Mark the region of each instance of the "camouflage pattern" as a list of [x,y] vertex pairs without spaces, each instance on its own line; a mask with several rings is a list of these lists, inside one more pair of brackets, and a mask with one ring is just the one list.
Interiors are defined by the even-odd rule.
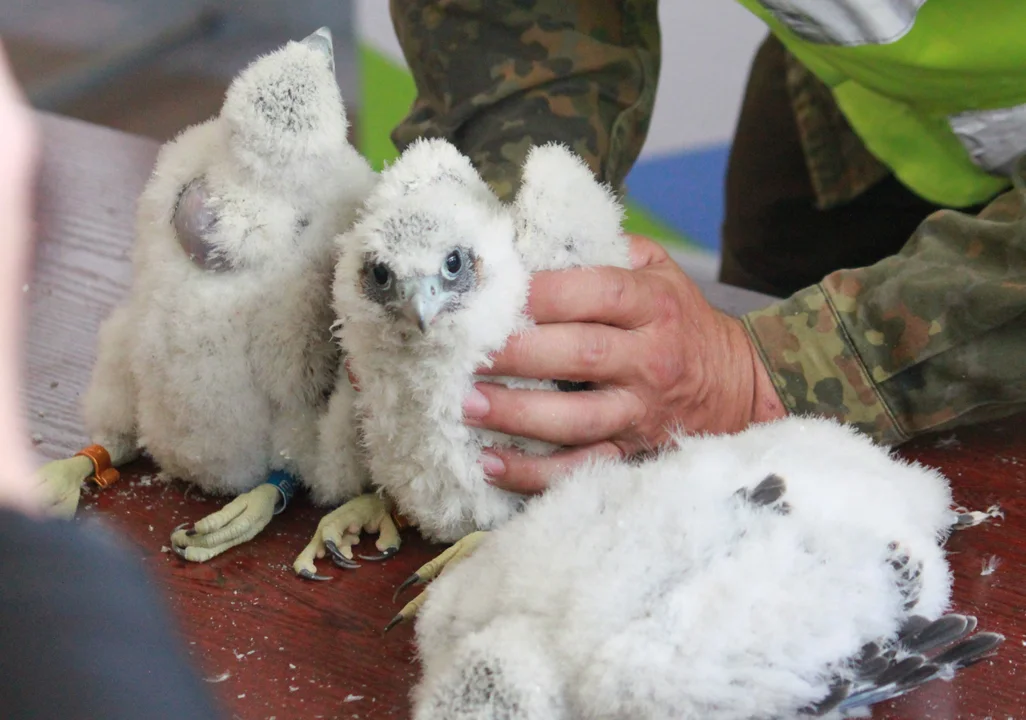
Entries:
[[918,434],[999,418],[1026,411],[1026,189],[1020,186],[1000,196],[975,217],[951,210],[938,211],[925,220],[901,252],[870,267],[837,271],[817,285],[743,319],[787,408],[792,412],[833,416],[855,425],[884,444],[898,444]]
[[829,88],[789,52],[785,52],[786,81],[818,208],[825,209],[850,201],[890,174],[890,170],[869,152],[838,107]]
[[[1024,203],[1022,185],[994,201],[978,218],[946,210],[927,218],[901,253],[868,268],[839,271],[783,301],[742,318],[790,412],[832,416],[851,423],[885,444],[896,444],[921,433],[1026,411],[1026,226],[1021,216]],[[400,151],[418,137],[444,137],[465,152],[500,196],[508,200],[517,189],[520,166],[530,146],[561,140],[581,155],[600,179],[620,189],[646,138],[659,74],[660,40],[656,0],[437,0],[433,1],[391,0],[392,20],[419,92],[413,107],[391,137]],[[826,208],[851,200],[889,174],[851,130],[826,87],[792,56],[788,58],[787,83],[819,208]]]
[[557,140],[567,145],[587,161],[598,177],[619,190],[647,136],[659,73],[660,41],[656,0],[439,0],[433,1],[391,0],[392,21],[419,92],[410,113],[391,135],[400,152],[418,137],[442,137],[452,142],[468,156],[500,197],[510,199],[519,185],[519,169],[530,147]]
[[[618,190],[645,143],[655,98],[660,68],[660,36],[656,0],[579,0],[564,2],[553,0],[389,0],[393,24],[419,92],[410,113],[391,135],[400,152],[418,137],[445,137],[469,156],[501,198],[510,198],[517,187],[521,162],[530,146],[554,140],[564,142],[581,155],[599,177]],[[787,82],[819,207],[827,208],[850,200],[887,175],[888,171],[863,145],[838,108],[829,89],[789,52]]]

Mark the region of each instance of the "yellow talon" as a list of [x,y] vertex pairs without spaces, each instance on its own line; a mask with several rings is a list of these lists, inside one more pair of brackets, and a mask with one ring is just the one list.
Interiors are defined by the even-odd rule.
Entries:
[[[450,567],[458,563],[470,555],[487,535],[487,531],[476,531],[462,538],[420,568],[404,581],[397,589],[393,597],[394,602],[402,591],[415,584],[425,584],[435,579],[443,573]],[[383,631],[387,632],[400,623],[408,621],[414,617],[426,599],[426,591],[419,594],[404,606],[397,615],[393,617]]]
[[293,563],[293,569],[298,576],[308,579],[324,579],[318,573],[315,561],[329,555],[336,565],[345,569],[355,569],[361,566],[353,560],[353,546],[360,541],[360,531],[379,533],[375,544],[381,554],[374,556],[360,555],[363,559],[372,561],[388,559],[398,552],[401,542],[399,531],[392,518],[390,501],[374,493],[368,493],[354,498],[322,518],[312,539]]

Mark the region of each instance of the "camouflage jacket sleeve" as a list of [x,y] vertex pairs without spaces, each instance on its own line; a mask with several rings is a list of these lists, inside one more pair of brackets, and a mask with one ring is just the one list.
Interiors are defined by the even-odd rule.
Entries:
[[1021,182],[1017,188],[1001,196],[975,217],[952,211],[939,211],[926,219],[900,253],[867,268],[838,271],[792,297],[743,318],[782,399],[791,412],[833,416],[853,424],[885,444],[895,445],[919,434],[1006,416],[1026,409],[1026,191]]
[[391,18],[418,91],[412,110],[391,135],[399,151],[419,137],[442,137],[452,142],[468,156],[500,197],[510,199],[518,186],[520,166],[531,146],[559,140],[585,158],[597,176],[619,190],[645,139],[654,103],[659,67],[659,33],[656,0],[391,0]]

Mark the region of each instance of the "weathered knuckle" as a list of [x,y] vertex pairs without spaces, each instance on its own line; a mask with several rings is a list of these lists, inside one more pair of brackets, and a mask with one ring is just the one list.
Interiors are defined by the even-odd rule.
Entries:
[[644,401],[633,394],[625,403],[624,419],[622,425],[622,430],[617,436],[634,442],[644,433],[651,416],[650,410]]
[[603,283],[603,310],[608,313],[613,314],[622,309],[627,300],[633,284],[633,276],[627,272],[611,272]]
[[610,355],[610,349],[607,337],[602,333],[588,333],[582,337],[578,354],[582,370],[591,371],[604,365]]
[[678,295],[674,290],[665,283],[657,283],[652,290],[652,314],[655,319],[662,324],[679,325],[683,317],[683,313]]

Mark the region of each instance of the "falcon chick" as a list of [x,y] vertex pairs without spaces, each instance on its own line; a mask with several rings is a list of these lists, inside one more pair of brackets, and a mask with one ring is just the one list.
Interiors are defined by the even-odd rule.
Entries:
[[473,555],[432,583],[415,627],[424,676],[413,694],[416,720],[620,718],[731,719],[840,715],[905,692],[933,678],[944,678],[989,654],[1004,638],[984,632],[962,642],[975,629],[975,618],[943,614],[949,605],[951,578],[941,545],[956,520],[946,479],[933,470],[896,459],[862,435],[832,421],[795,417],[751,428],[733,436],[680,437],[674,446],[646,464],[595,462],[573,472],[519,516],[481,542]]
[[[451,542],[500,525],[520,510],[526,498],[489,485],[479,461],[483,447],[515,445],[532,454],[552,453],[554,445],[469,427],[463,423],[462,403],[477,378],[474,371],[489,364],[489,355],[501,349],[509,337],[531,326],[525,312],[531,271],[600,264],[629,267],[628,241],[621,231],[622,209],[614,197],[569,150],[555,144],[533,149],[524,163],[522,185],[512,206],[502,205],[462,153],[444,140],[422,140],[413,144],[383,173],[352,228],[341,239],[334,289],[335,310],[340,319],[338,337],[360,387],[355,407],[372,482],[381,493],[340,508],[325,520],[296,570],[311,569],[313,556],[324,556],[321,538],[327,531],[332,543],[326,548],[340,564],[351,567],[352,547],[361,529],[387,532],[388,542],[377,541],[386,556],[398,550],[398,534],[388,510],[396,510],[431,541]],[[551,392],[558,388],[555,380],[488,378],[512,386]]]
[[[371,168],[347,141],[348,122],[335,78],[331,33],[324,27],[300,42],[291,42],[250,64],[229,86],[219,116],[187,129],[160,149],[152,175],[139,200],[130,295],[100,327],[97,363],[83,404],[85,423],[92,441],[108,451],[113,466],[129,461],[144,447],[164,473],[190,481],[209,494],[241,495],[219,512],[172,536],[173,549],[187,560],[202,561],[254,536],[284,504],[296,476],[312,483],[318,457],[317,424],[335,380],[340,356],[331,336],[331,293],[335,235],[347,227],[376,178]],[[62,475],[76,487],[94,470],[89,458],[77,457],[44,467],[43,476],[54,485]],[[336,503],[356,491],[337,478],[359,486],[361,476],[336,475],[334,488],[318,486],[320,499]]]

